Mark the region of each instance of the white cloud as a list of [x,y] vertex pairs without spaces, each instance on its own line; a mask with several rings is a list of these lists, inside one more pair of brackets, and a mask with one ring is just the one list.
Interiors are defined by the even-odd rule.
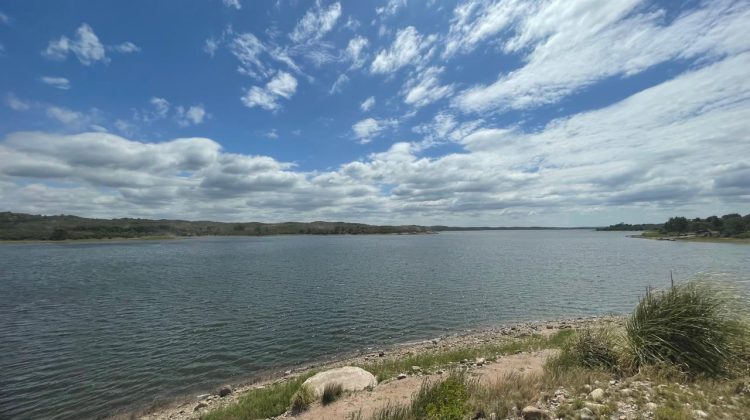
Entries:
[[219,41],[216,40],[212,38],[209,38],[205,40],[203,51],[210,55],[212,58],[217,50],[218,50],[219,46]]
[[240,10],[241,8],[241,4],[239,0],[222,0],[223,4],[227,7],[234,8],[237,10]]
[[370,110],[375,105],[376,101],[374,97],[370,96],[364,101],[360,104],[360,107],[363,112],[366,112]]
[[139,52],[142,50],[138,46],[131,42],[126,42],[108,48],[119,53],[127,54]]
[[56,120],[63,124],[68,125],[78,124],[82,122],[85,118],[84,114],[66,108],[54,106],[51,106],[46,109],[47,116]]
[[398,124],[395,120],[367,118],[356,122],[352,128],[355,135],[361,144],[366,144],[386,130],[394,127]]
[[407,65],[415,65],[427,59],[422,54],[430,55],[430,48],[437,38],[434,34],[424,38],[414,27],[410,26],[397,32],[396,38],[390,48],[382,50],[378,53],[371,65],[371,72],[378,74],[391,73]]
[[46,76],[39,78],[42,82],[49,85],[62,90],[66,90],[70,89],[70,83],[68,79],[63,77],[55,77]]
[[[526,109],[557,102],[563,98],[603,79],[615,76],[627,77],[641,72],[657,64],[676,59],[716,58],[750,49],[750,39],[738,35],[750,17],[750,5],[733,2],[719,1],[702,4],[700,8],[683,13],[668,24],[664,24],[664,13],[658,10],[639,8],[640,2],[631,0],[614,3],[553,1],[545,3],[528,3],[508,13],[512,15],[503,21],[506,28],[514,29],[514,34],[503,44],[506,53],[526,53],[524,66],[500,76],[496,82],[488,85],[478,85],[464,91],[456,98],[455,105],[465,112],[502,111],[508,109]],[[488,12],[483,9],[473,9],[479,17],[469,25],[473,29],[459,45],[474,45],[473,39],[483,39],[480,22]],[[493,7],[510,8],[512,3],[493,4]]]
[[10,18],[7,14],[0,12],[0,23],[7,24],[9,23],[11,19]]
[[407,81],[403,90],[405,103],[419,107],[424,106],[437,101],[453,94],[453,85],[440,85],[439,77],[445,69],[441,67],[430,67],[419,73],[412,79]]
[[16,95],[12,93],[8,93],[5,97],[5,101],[7,106],[13,110],[18,111],[25,111],[30,109],[31,105],[26,101],[19,99]]
[[359,68],[363,66],[367,58],[363,51],[369,46],[369,41],[365,38],[361,36],[356,36],[350,40],[347,46],[346,51],[346,57],[351,63],[351,68]]
[[334,82],[329,91],[329,94],[332,95],[342,92],[343,89],[345,85],[349,83],[349,77],[345,74],[340,74]]
[[240,61],[241,65],[239,69],[241,73],[246,74],[254,78],[267,77],[270,72],[263,63],[260,56],[267,50],[264,44],[254,35],[250,33],[243,33],[235,37],[230,43],[229,47],[232,54]]
[[332,3],[328,8],[323,8],[319,4],[307,11],[303,18],[299,21],[290,35],[290,39],[296,43],[302,43],[320,39],[334,27],[336,22],[341,15],[342,10],[340,2]]
[[380,15],[391,16],[396,14],[401,8],[406,7],[407,1],[405,0],[389,0],[387,4],[383,6],[375,8],[376,14]]
[[184,126],[197,125],[203,123],[205,119],[209,117],[203,106],[200,105],[190,106],[190,107],[186,109],[184,107],[180,106],[176,108],[176,118],[177,122],[180,126]]
[[265,133],[264,136],[269,139],[273,139],[274,140],[280,138],[276,129],[272,129]]
[[297,81],[291,74],[281,71],[279,71],[274,78],[263,87],[254,86],[247,90],[246,94],[241,98],[244,105],[250,108],[258,106],[264,109],[274,111],[280,109],[279,98],[289,99],[296,91],[297,85]]
[[154,108],[155,118],[166,118],[170,110],[170,105],[169,101],[163,98],[155,97],[151,97],[150,103]]
[[[66,59],[69,54],[73,54],[84,65],[88,66],[98,62],[108,63],[110,60],[106,53],[106,49],[92,29],[88,24],[84,23],[77,29],[75,39],[71,39],[65,36],[61,37],[57,40],[50,41],[49,45],[41,54],[47,58],[61,61]],[[127,42],[110,48],[111,50],[122,53],[129,53],[136,52],[140,50],[136,45],[130,42]]]

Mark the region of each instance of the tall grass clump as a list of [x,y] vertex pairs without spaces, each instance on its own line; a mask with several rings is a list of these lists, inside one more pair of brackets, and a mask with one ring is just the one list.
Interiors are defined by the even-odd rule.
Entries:
[[290,410],[294,415],[298,414],[303,412],[307,410],[311,404],[315,401],[315,393],[311,390],[309,386],[303,385],[291,396]]
[[672,365],[690,375],[721,376],[729,373],[748,361],[748,342],[750,335],[747,318],[748,301],[727,285],[698,280],[685,283],[664,291],[650,291],[642,299],[626,323],[626,338],[637,365]]
[[460,420],[464,418],[468,410],[468,391],[465,375],[453,372],[443,381],[434,383],[424,382],[419,391],[412,401],[411,412],[413,418],[420,419],[427,419]]
[[325,385],[321,400],[323,405],[327,405],[332,403],[339,399],[343,392],[342,384],[338,383],[329,383]]

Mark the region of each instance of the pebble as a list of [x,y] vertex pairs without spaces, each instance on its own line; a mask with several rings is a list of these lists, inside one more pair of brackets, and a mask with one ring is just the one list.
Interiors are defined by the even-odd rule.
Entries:
[[705,412],[701,410],[693,410],[692,413],[693,417],[696,418],[700,419],[704,419],[709,417],[708,413]]
[[407,374],[403,373],[402,373],[397,376],[397,379],[401,380],[407,378]]
[[589,409],[584,407],[578,411],[579,416],[581,420],[590,420],[594,419],[594,415],[592,411]]
[[208,407],[208,405],[206,402],[202,401],[195,406],[194,411],[197,411],[203,408]]
[[477,366],[483,366],[486,362],[485,358],[480,358],[482,357],[478,358],[477,358],[475,362]]
[[380,357],[384,357],[385,355],[386,354],[382,351],[380,352],[379,352],[378,356]]
[[650,411],[655,411],[658,407],[658,405],[656,403],[650,402],[646,404],[645,403],[645,407]]

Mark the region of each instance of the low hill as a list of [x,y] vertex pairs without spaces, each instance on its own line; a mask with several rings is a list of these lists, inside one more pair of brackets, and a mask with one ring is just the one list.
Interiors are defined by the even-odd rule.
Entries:
[[315,234],[319,235],[338,234],[408,234],[427,233],[431,231],[428,227],[412,225],[396,226],[382,226],[353,223],[319,221],[307,223],[288,222],[284,223],[229,223],[205,221],[156,220],[129,218],[111,219],[97,219],[66,215],[49,216],[7,212],[0,212],[0,240],[50,240],[161,237],[220,236],[252,236],[298,234]]

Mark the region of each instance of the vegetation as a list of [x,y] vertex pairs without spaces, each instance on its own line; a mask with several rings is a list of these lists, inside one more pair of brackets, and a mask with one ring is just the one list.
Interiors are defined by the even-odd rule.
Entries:
[[[290,402],[298,408],[305,407],[311,403],[314,398],[306,387],[302,387],[303,382],[315,373],[311,372],[288,381],[276,383],[263,388],[251,390],[241,397],[236,403],[210,412],[202,416],[201,420],[246,420],[273,417],[285,413],[290,407]],[[302,389],[301,393],[297,392]]]
[[462,361],[473,361],[478,357],[485,357],[489,356],[488,360],[495,360],[495,356],[513,354],[520,351],[531,351],[549,348],[558,348],[573,335],[573,330],[562,330],[547,338],[540,335],[533,335],[525,338],[515,339],[510,339],[506,342],[498,344],[490,344],[474,347],[460,348],[448,350],[440,350],[428,351],[400,359],[388,359],[363,365],[362,368],[374,374],[379,381],[394,377],[400,373],[410,371],[412,366],[419,366],[423,369],[428,369],[456,364]]
[[253,236],[299,234],[325,235],[336,234],[406,234],[430,232],[429,228],[411,225],[403,226],[380,226],[352,223],[337,222],[285,223],[227,223],[204,221],[158,220],[125,218],[119,219],[92,219],[66,215],[48,216],[3,212],[0,215],[0,240],[53,240],[100,239],[123,238],[213,236]]
[[683,217],[673,217],[662,224],[636,224],[634,225],[622,223],[601,228],[596,229],[600,231],[648,231],[648,236],[693,235],[713,237],[750,238],[750,214],[743,216],[736,213],[730,213],[720,217],[716,216],[711,216],[704,219],[698,218],[690,219]]
[[337,383],[330,383],[325,385],[321,400],[323,405],[327,405],[332,403],[339,399],[343,392],[343,388],[341,384]]
[[691,282],[660,292],[650,292],[643,298],[626,324],[627,342],[638,365],[668,364],[693,375],[721,376],[738,368],[737,364],[747,360],[750,331],[747,323],[746,302],[730,289],[706,282]]
[[[632,418],[644,416],[663,419],[702,418],[747,418],[750,413],[750,326],[747,315],[750,302],[729,288],[704,281],[696,281],[678,285],[666,291],[649,291],[641,300],[625,324],[578,331],[562,329],[548,338],[533,335],[465,348],[437,349],[395,360],[384,360],[362,366],[384,380],[410,370],[411,365],[419,365],[424,372],[440,367],[451,372],[445,380],[426,379],[409,405],[390,404],[370,418],[378,420],[454,419],[487,418],[494,412],[498,418],[517,418],[522,408],[528,406],[542,407],[556,418],[580,418],[592,411],[594,418],[609,418],[626,406],[634,413]],[[203,419],[244,419],[274,417],[286,411],[301,412],[314,402],[310,392],[300,386],[309,374],[295,380],[252,391],[236,404],[208,414]],[[542,373],[532,374],[513,371],[492,382],[474,380],[467,372],[468,363],[460,362],[486,356],[491,361],[495,356],[558,347],[559,353],[547,360]],[[334,401],[341,395],[340,387],[328,386],[321,398],[323,405]],[[589,395],[593,388],[601,388],[602,397],[595,399]],[[351,415],[351,419],[363,419],[360,411]]]
[[302,412],[307,410],[311,404],[315,401],[315,396],[313,391],[307,386],[302,385],[292,396],[291,401],[290,409],[293,414],[298,414]]

